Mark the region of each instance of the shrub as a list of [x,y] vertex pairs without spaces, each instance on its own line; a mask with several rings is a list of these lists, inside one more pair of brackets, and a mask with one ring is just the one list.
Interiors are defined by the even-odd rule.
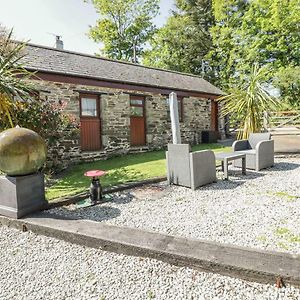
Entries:
[[[78,127],[75,117],[64,112],[65,104],[54,103],[48,100],[42,100],[38,99],[25,102],[21,101],[17,101],[13,104],[12,111],[12,119],[14,124],[19,126],[28,128],[40,134],[45,139],[48,146],[55,144],[55,142],[65,135],[65,132],[75,131]],[[5,116],[2,116],[0,126],[2,130],[10,127],[6,119],[5,121]]]
[[[24,102],[22,101],[17,101],[12,105],[11,112],[11,117],[14,125],[18,125],[32,130],[40,134],[45,139],[49,153],[48,158],[49,158],[44,171],[55,173],[61,170],[62,166],[57,152],[52,150],[63,140],[79,133],[79,125],[74,115],[64,112],[65,103],[57,103],[47,100],[34,99],[34,100]],[[6,115],[3,113],[0,117],[0,131],[11,127]]]

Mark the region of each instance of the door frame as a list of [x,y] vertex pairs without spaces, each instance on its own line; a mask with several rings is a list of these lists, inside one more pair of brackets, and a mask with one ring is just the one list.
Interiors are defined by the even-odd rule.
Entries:
[[[102,128],[101,113],[100,111],[101,107],[100,103],[101,99],[101,95],[97,94],[81,93],[80,92],[79,99],[79,113],[80,123],[82,119],[90,120],[94,120],[95,119],[99,120],[99,129],[100,137],[99,135],[100,142],[100,146],[98,150],[94,150],[92,151],[97,151],[102,149],[103,146],[102,141]],[[97,116],[83,116],[82,113],[82,98],[84,98],[95,99],[96,101]],[[90,151],[88,150],[82,150],[81,131],[80,134],[80,143],[81,151]]]
[[[142,145],[132,145],[131,132],[131,122],[130,125],[130,143],[131,147],[137,147],[144,146],[147,144],[146,133],[146,108],[145,110],[146,102],[146,97],[143,95],[140,96],[136,95],[130,95],[130,108],[133,107],[142,107],[143,109],[144,127],[144,139],[145,143]],[[136,104],[132,105],[131,102],[131,100],[142,100],[143,102],[144,103],[140,105]],[[130,111],[130,121],[132,116]],[[139,118],[141,117],[137,117],[135,118]]]
[[217,101],[213,100],[211,100],[211,130],[214,131],[219,132],[219,106]]

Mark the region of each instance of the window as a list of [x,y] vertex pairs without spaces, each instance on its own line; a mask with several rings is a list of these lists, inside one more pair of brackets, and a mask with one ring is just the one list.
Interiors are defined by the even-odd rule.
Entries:
[[131,99],[130,102],[131,105],[134,105],[143,106],[143,100],[141,99]]
[[131,116],[142,117],[143,117],[143,107],[137,107],[131,106]]
[[95,98],[82,97],[81,100],[81,116],[88,117],[97,117],[97,99]]
[[[178,107],[179,121],[182,122],[183,120],[183,98],[179,97],[177,97]],[[167,105],[167,117],[169,121],[171,120],[170,115],[170,111],[169,98],[166,99]]]
[[133,99],[130,99],[130,115],[133,117],[143,117],[144,115],[144,101],[141,97],[140,99],[136,96],[132,96]]

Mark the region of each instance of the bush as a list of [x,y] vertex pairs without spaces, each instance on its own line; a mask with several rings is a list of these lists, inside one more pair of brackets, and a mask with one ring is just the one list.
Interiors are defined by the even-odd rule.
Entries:
[[[52,102],[48,100],[40,100],[38,99],[25,102],[19,101],[15,102],[12,107],[12,115],[13,125],[28,128],[40,134],[45,140],[49,147],[64,135],[66,131],[69,132],[71,128],[76,131],[78,125],[74,116],[64,112],[65,105],[64,103],[60,104]],[[9,123],[5,120],[5,116],[2,116],[0,125],[2,130],[10,127]]]
[[[65,112],[64,111],[66,104],[64,103],[56,103],[48,100],[32,99],[34,100],[18,101],[12,104],[11,113],[12,119],[14,126],[18,125],[32,130],[40,134],[45,140],[49,150],[56,145],[62,140],[70,137],[79,133],[79,125],[74,116]],[[2,114],[0,117],[0,131],[11,127],[6,115]],[[53,162],[47,163],[48,168],[46,167],[47,171],[56,172],[61,167],[54,161],[60,161],[53,158]]]

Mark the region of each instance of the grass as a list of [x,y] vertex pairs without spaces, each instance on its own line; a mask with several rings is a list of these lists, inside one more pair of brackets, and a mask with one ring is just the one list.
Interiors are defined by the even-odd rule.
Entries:
[[282,228],[277,228],[275,232],[277,234],[275,235],[279,235],[281,236],[290,234],[290,230],[288,228],[280,227]]
[[290,250],[290,247],[284,243],[282,242],[278,242],[277,245],[279,248],[289,251],[287,250]]
[[289,193],[283,192],[278,192],[274,193],[276,196],[284,198],[287,198],[288,201],[293,201],[297,200],[298,196],[287,194]]
[[285,242],[287,242],[291,244],[298,243],[300,243],[300,236],[297,235],[292,232],[287,228],[283,227],[282,227],[275,229],[275,233],[278,237],[279,236],[285,240]]
[[265,243],[267,241],[267,237],[264,235],[260,235],[262,236],[259,236],[256,238],[257,240]]
[[278,192],[268,192],[268,195],[272,196],[273,195],[277,196],[278,197],[286,199],[288,202],[292,202],[296,201],[299,197],[300,196],[291,195],[285,192],[280,191]]
[[[74,195],[87,190],[91,180],[83,175],[88,170],[99,169],[107,171],[109,173],[101,178],[101,183],[103,187],[106,187],[132,181],[137,181],[162,176],[166,176],[166,171],[165,150],[157,151],[135,154],[131,154],[112,158],[107,160],[87,163],[82,163],[71,167],[66,171],[62,175],[55,184],[54,184],[47,189],[46,196],[49,201],[62,197]],[[192,147],[192,151],[210,149],[216,152],[230,151],[231,147],[225,147],[219,144],[201,144]]]

